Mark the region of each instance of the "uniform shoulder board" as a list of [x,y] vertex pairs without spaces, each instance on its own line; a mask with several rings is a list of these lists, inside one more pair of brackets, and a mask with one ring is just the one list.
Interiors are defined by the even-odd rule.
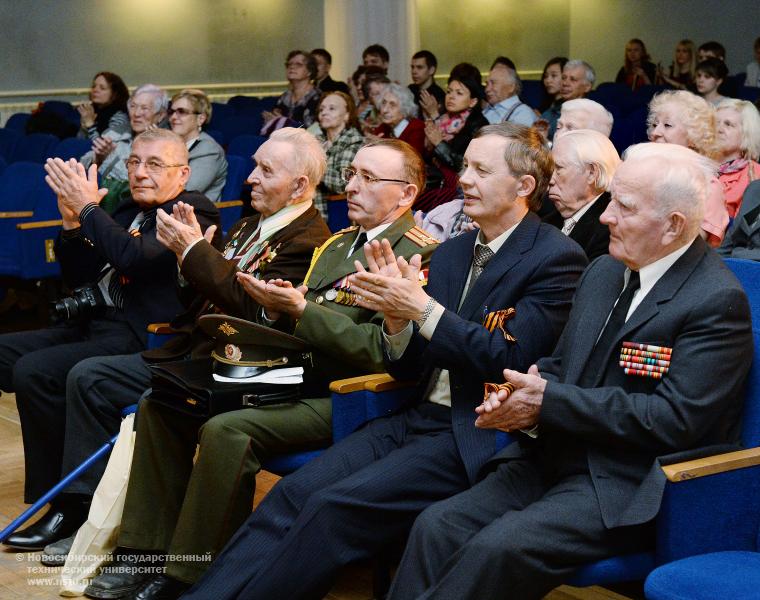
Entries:
[[340,230],[334,233],[335,236],[350,232],[355,231],[360,227],[357,225],[353,225]]
[[422,228],[416,226],[404,233],[404,236],[416,245],[420,247],[425,247],[429,245],[441,243]]

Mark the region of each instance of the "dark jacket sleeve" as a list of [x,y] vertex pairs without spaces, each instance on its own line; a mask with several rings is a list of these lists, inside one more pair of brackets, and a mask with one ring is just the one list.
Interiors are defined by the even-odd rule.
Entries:
[[475,133],[482,127],[489,124],[479,109],[474,109],[469,116],[464,126],[454,137],[451,141],[438,143],[434,150],[434,156],[443,162],[453,170],[458,172],[462,168],[463,156],[467,148]]

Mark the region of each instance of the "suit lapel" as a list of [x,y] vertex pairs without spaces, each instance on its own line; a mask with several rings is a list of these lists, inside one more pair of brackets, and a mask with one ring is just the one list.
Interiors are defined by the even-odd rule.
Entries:
[[[311,286],[315,289],[338,280],[356,271],[354,261],[359,260],[366,268],[367,262],[362,248],[356,249],[350,256],[346,257],[349,247],[355,240],[358,233],[358,229],[345,236],[345,240],[333,242],[325,251],[323,256],[326,261],[322,277]],[[410,210],[400,217],[375,239],[387,239],[393,248],[406,232],[414,227],[415,223]]]
[[[458,313],[464,319],[472,320],[475,312],[479,309],[494,287],[510,269],[522,259],[522,254],[529,251],[533,246],[540,221],[537,216],[529,212],[524,218],[495,255],[488,263],[472,289],[465,299]],[[471,253],[465,275],[465,280],[472,261]]]
[[598,198],[587,212],[583,214],[570,233],[569,237],[584,247],[589,241],[593,235],[594,230],[600,225],[599,218],[606,208],[609,203],[609,193],[605,192]]
[[478,234],[478,229],[459,236],[464,249],[460,252],[453,252],[451,258],[447,271],[448,281],[447,294],[447,298],[438,299],[448,308],[453,311],[457,311],[471,265],[473,257],[474,244]]

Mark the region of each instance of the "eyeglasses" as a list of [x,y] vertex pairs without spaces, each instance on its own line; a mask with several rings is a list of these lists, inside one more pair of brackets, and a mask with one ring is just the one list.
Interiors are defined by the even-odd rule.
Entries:
[[179,115],[180,117],[184,117],[192,114],[197,115],[201,113],[197,111],[193,111],[183,108],[169,108],[167,112],[170,117],[175,113]]
[[379,182],[392,182],[396,183],[409,184],[409,182],[404,180],[387,178],[379,178],[361,171],[358,171],[351,167],[344,167],[341,171],[341,177],[344,182],[349,183],[357,175],[361,184],[375,184]]
[[124,161],[128,172],[133,172],[138,168],[140,164],[144,164],[147,171],[152,174],[160,174],[164,168],[176,167],[187,166],[184,164],[165,164],[155,159],[150,159],[143,161],[135,157],[131,157]]

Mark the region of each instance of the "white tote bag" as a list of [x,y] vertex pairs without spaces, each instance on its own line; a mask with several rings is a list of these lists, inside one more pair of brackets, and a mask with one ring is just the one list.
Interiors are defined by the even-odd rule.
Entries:
[[103,476],[96,489],[87,519],[78,531],[61,574],[60,595],[70,597],[81,596],[100,565],[108,558],[115,548],[122,516],[134,447],[135,434],[133,430],[134,414],[130,414],[122,420],[119,433]]

